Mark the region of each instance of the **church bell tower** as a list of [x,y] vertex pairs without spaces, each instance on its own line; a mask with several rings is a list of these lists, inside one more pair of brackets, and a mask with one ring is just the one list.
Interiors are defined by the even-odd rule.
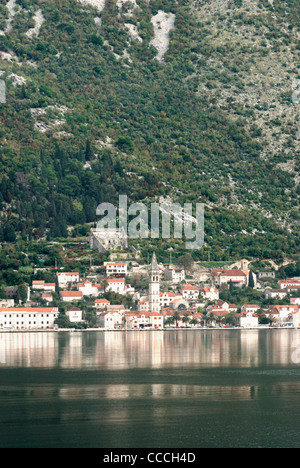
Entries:
[[156,257],[155,253],[153,253],[152,261],[150,265],[149,274],[149,312],[156,312],[160,313],[160,274]]

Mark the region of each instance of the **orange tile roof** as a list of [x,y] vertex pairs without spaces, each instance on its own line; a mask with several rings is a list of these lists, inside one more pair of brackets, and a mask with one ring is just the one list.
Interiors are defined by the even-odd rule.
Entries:
[[118,282],[125,282],[125,279],[123,278],[116,278],[112,279],[107,279],[108,284],[109,283]]
[[0,312],[8,312],[6,313],[15,312],[23,312],[42,313],[54,313],[58,312],[58,308],[56,307],[32,307],[34,308],[29,307],[27,308],[0,308]]
[[182,286],[181,289],[182,290],[199,290],[199,288],[195,286],[188,284],[186,284]]
[[61,296],[66,297],[82,297],[82,292],[80,291],[61,291],[60,294]]

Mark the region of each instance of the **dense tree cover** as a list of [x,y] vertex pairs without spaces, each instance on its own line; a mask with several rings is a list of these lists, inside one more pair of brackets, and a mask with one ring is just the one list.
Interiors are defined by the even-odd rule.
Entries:
[[[244,89],[244,72],[266,47],[244,50],[242,64],[232,44],[226,43],[216,45],[209,36],[210,25],[200,21],[193,12],[191,1],[154,0],[150,2],[141,2],[130,18],[119,11],[115,1],[108,0],[102,14],[100,31],[94,20],[97,11],[74,0],[52,1],[41,4],[36,0],[17,0],[21,10],[15,15],[10,32],[0,38],[0,50],[12,54],[16,58],[3,64],[7,86],[7,103],[1,106],[0,149],[0,242],[14,243],[18,239],[33,241],[45,236],[49,240],[68,236],[70,226],[76,229],[72,233],[88,233],[88,224],[96,221],[96,206],[103,201],[115,203],[119,194],[127,194],[131,200],[156,200],[160,196],[170,196],[180,202],[205,202],[205,247],[193,253],[194,259],[207,259],[208,254],[215,260],[244,257],[277,258],[297,253],[299,236],[296,225],[299,193],[292,174],[281,171],[277,164],[285,161],[285,157],[277,153],[275,160],[259,157],[264,151],[264,140],[255,119],[258,111],[255,105],[242,105],[229,98],[227,107],[220,106],[212,93],[214,89],[231,89],[233,97]],[[268,2],[264,0],[262,14],[254,17],[240,11],[236,2],[226,21],[250,25],[273,43],[284,40],[292,49],[297,45],[291,28],[285,35],[272,19],[273,12]],[[149,44],[153,34],[151,18],[159,9],[176,14],[176,28],[171,33],[170,47],[162,64],[155,60],[156,50]],[[33,25],[32,17],[38,7],[42,8],[45,20],[38,37],[29,38],[24,34]],[[177,256],[185,254],[184,244],[173,241],[155,243],[156,249],[164,259],[168,256],[167,247],[175,248]],[[128,21],[136,25],[143,42],[133,41],[125,25]],[[27,82],[21,86],[15,86],[9,77],[11,73],[23,76]],[[210,72],[209,62],[223,59],[223,70]],[[279,22],[288,20],[282,6],[274,0]],[[290,0],[288,12],[292,29],[297,3]],[[144,257],[154,248],[151,242],[142,244]],[[47,130],[42,132],[34,125],[42,123]],[[290,139],[294,140],[294,127],[290,125]],[[274,121],[271,126],[280,127],[281,121]],[[8,13],[2,8],[3,22]],[[217,20],[225,24],[225,15]],[[203,82],[207,90],[199,92]],[[292,144],[288,151],[295,152]]]

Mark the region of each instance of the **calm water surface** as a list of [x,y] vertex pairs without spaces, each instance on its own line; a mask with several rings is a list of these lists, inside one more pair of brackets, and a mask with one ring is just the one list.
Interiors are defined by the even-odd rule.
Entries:
[[297,341],[300,347],[300,330],[176,330],[172,331],[44,333],[0,333],[0,448],[7,448],[90,448],[164,448],[281,447],[300,448],[300,364],[298,364]]

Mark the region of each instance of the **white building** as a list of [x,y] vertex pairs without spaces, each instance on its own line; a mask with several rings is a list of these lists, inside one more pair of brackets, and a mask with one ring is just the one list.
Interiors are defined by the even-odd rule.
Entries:
[[106,299],[102,298],[95,300],[95,308],[98,310],[103,310],[107,307],[110,306],[110,301],[109,301]]
[[98,315],[98,323],[100,328],[103,328],[107,330],[111,330],[118,329],[122,328],[123,324],[123,320],[122,315],[117,312],[113,312],[105,311],[107,312],[103,312]]
[[260,308],[260,306],[256,304],[246,304],[241,307],[241,313],[246,313],[255,314]]
[[[298,316],[299,318],[299,306],[297,305],[293,305],[290,304],[286,305],[271,305],[266,313],[266,316],[270,317],[271,316],[275,318],[278,323],[287,323],[287,322],[295,324],[295,321],[299,321]],[[298,323],[297,326],[299,326]]]
[[82,322],[83,320],[83,311],[78,308],[74,307],[70,307],[66,312],[66,314],[71,322]]
[[59,286],[65,286],[71,283],[78,283],[80,279],[79,274],[78,272],[58,272],[57,274],[58,282]]
[[290,299],[290,303],[293,305],[300,305],[300,297],[295,297],[297,298],[292,298]]
[[172,283],[177,284],[178,284],[185,280],[185,270],[183,269],[166,269],[164,272],[164,276],[166,280],[170,280]]
[[280,286],[281,289],[294,290],[299,290],[300,288],[300,280],[279,280],[278,282]]
[[15,303],[14,299],[0,299],[0,308],[5,308],[14,307],[14,303]]
[[126,324],[126,328],[131,329],[141,329],[145,328],[158,329],[163,329],[164,321],[164,316],[157,312],[150,312],[152,313],[130,314],[125,315]]
[[207,309],[209,312],[217,316],[223,315],[223,311],[225,314],[225,315],[231,313],[236,313],[237,311],[237,305],[235,304],[230,304],[224,301],[218,301],[216,304],[208,306]]
[[37,280],[32,282],[32,289],[35,290],[44,290],[44,286],[45,282],[42,280]]
[[83,297],[83,295],[81,291],[60,291],[60,300],[64,302],[80,301]]
[[107,290],[110,291],[115,292],[120,294],[124,294],[125,290],[125,279],[123,278],[110,278],[112,279],[107,279]]
[[282,299],[287,296],[287,291],[284,289],[269,289],[269,288],[264,291],[264,293],[265,297],[269,299],[270,298],[275,298]]
[[247,312],[242,312],[240,315],[240,327],[245,328],[257,328],[259,324],[258,321],[258,317],[256,313],[249,311]]
[[83,296],[98,296],[100,293],[101,288],[102,288],[100,284],[96,283],[93,283],[89,281],[86,281],[82,283],[78,283],[78,290],[82,292]]
[[44,329],[53,328],[55,319],[57,318],[59,313],[57,307],[33,308],[0,308],[0,329]]
[[149,311],[159,313],[160,311],[160,273],[155,253],[153,253],[152,261],[149,270],[149,294],[148,298],[149,306]]
[[109,305],[106,310],[108,312],[112,313],[116,312],[120,314],[121,316],[125,316],[124,315],[126,311],[125,306],[122,304],[118,304],[116,305]]
[[32,289],[34,290],[38,290],[51,292],[55,292],[56,287],[55,284],[56,283],[45,283],[45,281],[41,280],[42,281],[37,280],[32,282]]
[[53,303],[53,297],[52,293],[49,293],[45,292],[47,293],[42,293],[41,297],[43,301],[45,301],[47,305],[51,303],[52,301]]
[[200,294],[205,300],[210,301],[219,300],[219,290],[216,288],[212,286],[208,286],[210,287],[204,287],[201,289],[200,290]]
[[182,299],[182,295],[180,293],[168,292],[160,292],[160,308],[167,307],[174,301],[180,299]]
[[242,270],[234,269],[230,270],[222,269],[214,269],[214,271],[212,275],[213,282],[215,285],[222,286],[220,285],[225,284],[229,285],[231,283],[236,286],[240,286],[247,285],[248,283],[248,273]]
[[106,269],[106,274],[107,276],[118,275],[126,276],[128,271],[127,268],[127,263],[115,262],[105,262],[104,265]]
[[138,302],[137,309],[140,312],[148,312],[149,310],[149,301],[147,300],[142,300]]
[[194,300],[198,299],[200,290],[199,289],[198,287],[189,284],[185,284],[180,288],[180,292],[183,298],[187,300]]

